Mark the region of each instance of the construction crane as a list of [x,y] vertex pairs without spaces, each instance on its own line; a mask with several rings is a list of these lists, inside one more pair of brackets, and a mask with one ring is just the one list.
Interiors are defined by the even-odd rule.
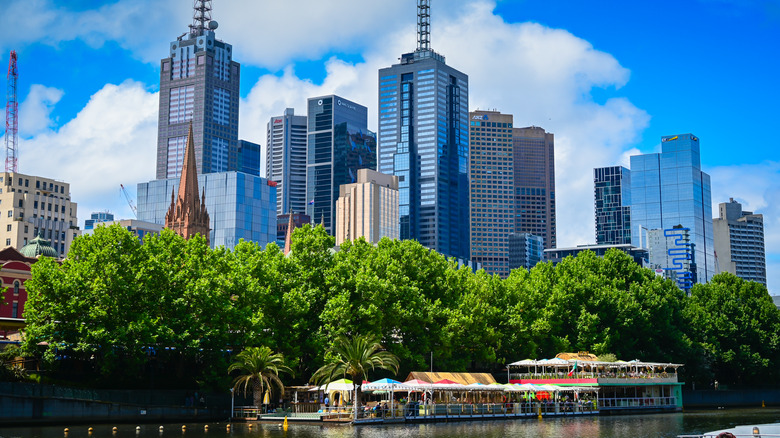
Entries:
[[18,111],[17,88],[18,73],[17,68],[17,52],[11,50],[7,78],[7,100],[6,107],[5,140],[6,151],[5,172],[17,172],[18,134]]
[[120,188],[126,199],[128,204],[132,211],[135,217],[137,218],[137,209],[128,193],[124,187],[123,184],[120,184]]

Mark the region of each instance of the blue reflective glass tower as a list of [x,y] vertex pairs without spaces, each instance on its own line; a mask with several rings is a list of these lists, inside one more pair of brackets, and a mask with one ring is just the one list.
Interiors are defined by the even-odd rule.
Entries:
[[418,6],[418,47],[414,52],[403,54],[399,64],[379,70],[379,148],[378,167],[380,172],[399,176],[400,234],[402,239],[416,239],[423,245],[445,255],[469,259],[469,175],[468,76],[447,65],[444,57],[430,48],[430,24],[429,1],[420,0]]
[[662,137],[662,152],[634,156],[630,157],[631,175],[631,203],[632,245],[643,246],[642,237],[647,235],[646,230],[662,229],[667,230],[680,226],[689,229],[690,239],[694,246],[698,282],[708,282],[715,273],[715,266],[710,176],[701,170],[699,139],[691,133]]
[[594,168],[594,206],[596,230],[596,244],[603,244],[618,245],[631,243],[631,215],[630,211],[631,199],[631,179],[629,170],[621,166]]

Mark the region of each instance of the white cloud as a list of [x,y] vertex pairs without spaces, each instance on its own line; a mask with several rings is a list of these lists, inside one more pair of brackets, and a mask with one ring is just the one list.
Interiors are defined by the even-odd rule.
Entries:
[[58,103],[64,94],[62,90],[37,84],[33,84],[27,97],[19,106],[19,133],[20,137],[28,137],[52,127],[56,125],[56,121],[50,118],[54,106]]
[[153,180],[155,163],[158,103],[157,93],[149,93],[141,83],[127,81],[118,85],[108,84],[92,96],[90,100],[74,119],[56,130],[48,129],[28,140],[20,140],[19,172],[44,176],[70,183],[72,198],[78,205],[80,224],[91,212],[109,210],[124,218],[133,217],[119,190],[119,185],[123,183],[131,193],[135,193],[137,182]]

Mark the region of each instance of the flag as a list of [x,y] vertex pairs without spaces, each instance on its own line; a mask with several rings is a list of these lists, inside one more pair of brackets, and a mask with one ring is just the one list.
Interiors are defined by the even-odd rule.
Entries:
[[309,200],[309,205],[313,205],[314,204],[314,200],[313,198],[310,202]]
[[575,361],[572,369],[568,374],[569,377],[571,377],[577,369],[577,361]]

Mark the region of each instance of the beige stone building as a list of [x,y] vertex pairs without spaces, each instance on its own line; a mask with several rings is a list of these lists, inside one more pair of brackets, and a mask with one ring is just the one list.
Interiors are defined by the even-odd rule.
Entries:
[[74,239],[80,234],[77,215],[77,204],[71,201],[70,188],[68,183],[47,178],[10,172],[0,173],[0,245],[20,249],[39,235],[50,242],[60,258],[65,258]]
[[357,183],[340,185],[340,195],[336,204],[336,224],[335,231],[336,245],[340,245],[347,240],[354,240],[362,236],[369,242],[376,243],[384,236],[397,240],[400,236],[399,221],[399,192],[398,177],[384,174],[368,169],[359,169],[357,173]]

